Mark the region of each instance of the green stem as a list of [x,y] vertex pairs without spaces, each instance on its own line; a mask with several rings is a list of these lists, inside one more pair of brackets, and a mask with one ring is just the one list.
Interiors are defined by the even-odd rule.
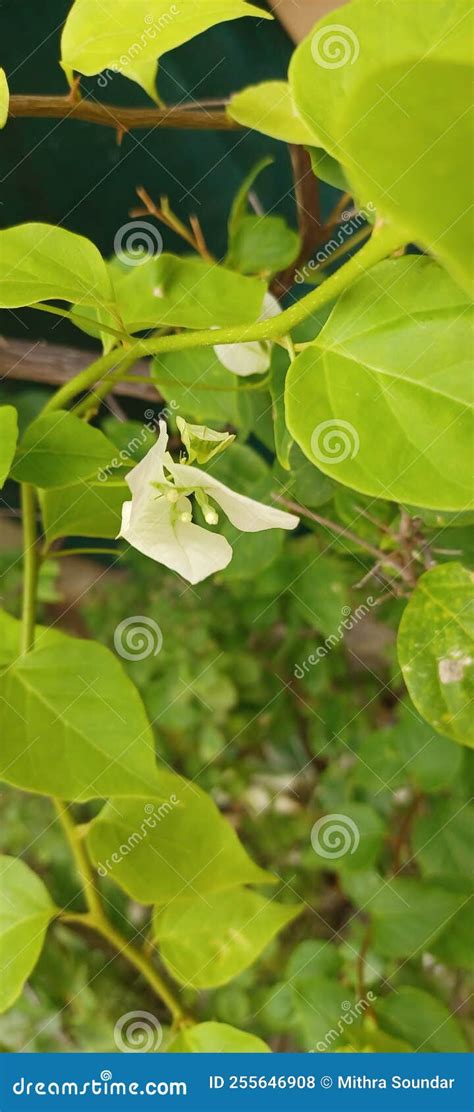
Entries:
[[72,853],[83,887],[85,899],[89,910],[95,922],[103,918],[103,908],[94,877],[84,845],[82,837],[79,833],[66,804],[61,800],[53,798],[53,803]]
[[21,483],[22,518],[23,522],[23,542],[24,546],[23,555],[24,570],[21,639],[21,653],[25,654],[33,648],[35,636],[36,594],[38,571],[38,557],[36,523],[36,499],[34,487],[26,483]]
[[[137,356],[136,345],[134,345],[133,352],[123,349],[120,358],[119,365],[108,374],[101,376],[99,381],[92,382],[93,400],[89,394],[74,407],[74,416],[83,416],[89,412],[92,406],[94,410],[98,408],[98,404],[107,396],[117,383],[123,380],[125,372],[136,362]],[[76,377],[72,382],[78,382]]]
[[119,363],[121,368],[124,357],[124,349],[118,349],[97,359],[72,379],[66,383],[52,396],[44,407],[43,412],[49,412],[63,408],[79,394],[90,389],[109,371]]
[[89,913],[83,914],[64,912],[61,917],[66,922],[79,923],[92,928],[105,939],[143,976],[156,994],[167,1006],[175,1022],[182,1022],[186,1017],[179,1001],[172,991],[145,956],[123,935],[112,925],[106,917],[93,872],[84,845],[83,838],[73,820],[66,804],[60,800],[54,798],[53,802],[74,859],[81,881]]
[[400,230],[385,226],[374,231],[369,241],[342,267],[319,286],[282,313],[267,320],[242,326],[181,333],[152,340],[137,341],[137,353],[143,355],[164,353],[192,348],[259,340],[277,339],[287,334],[297,325],[348,288],[368,270],[404,244],[405,240]]

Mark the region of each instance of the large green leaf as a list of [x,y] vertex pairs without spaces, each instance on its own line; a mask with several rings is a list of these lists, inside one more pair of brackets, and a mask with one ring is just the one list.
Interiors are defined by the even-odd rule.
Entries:
[[[160,774],[161,798],[156,800],[150,795],[140,801],[114,800],[112,804],[107,804],[91,825],[87,838],[89,850],[100,871],[104,869],[133,898],[142,903],[162,905],[179,897],[204,897],[204,906],[208,894],[248,883],[274,883],[275,878],[252,862],[229,823],[222,817],[212,800],[193,784],[166,771]],[[117,854],[118,847],[125,847],[124,853]]]
[[11,475],[17,480],[32,483],[42,488],[65,487],[84,479],[95,477],[109,464],[117,454],[115,448],[99,429],[94,428],[67,411],[58,410],[40,415],[27,429],[19,444]]
[[30,223],[0,231],[0,256],[2,263],[0,278],[0,308],[25,306],[49,299],[57,299],[84,305],[110,305],[112,301],[112,291],[105,263],[96,247],[87,239],[59,227],[38,223]]
[[155,358],[152,363],[151,374],[157,389],[167,402],[176,402],[180,413],[189,420],[202,424],[229,424],[240,426],[242,421],[240,404],[241,394],[237,377],[229,373],[219,360],[213,348],[196,348],[189,351],[166,353]]
[[155,761],[153,737],[140,697],[115,656],[102,645],[57,634],[52,644],[48,635],[40,632],[35,650],[7,665],[0,678],[0,727],[2,738],[0,778],[25,790],[61,797],[68,800],[82,800],[113,795],[128,796],[161,795],[160,781]]
[[153,927],[162,958],[173,977],[181,983],[197,988],[212,987],[226,983],[248,967],[259,955],[277,933],[300,913],[301,907],[278,904],[242,887],[193,899],[177,899],[162,910],[154,911]]
[[316,138],[297,111],[288,83],[283,81],[268,81],[256,85],[250,86],[233,96],[227,109],[229,115],[242,125],[284,142],[298,144],[314,144]]
[[255,1053],[270,1052],[268,1045],[259,1038],[246,1032],[233,1027],[227,1024],[210,1021],[182,1029],[165,1048],[167,1052],[186,1053]]
[[184,258],[171,254],[163,254],[146,260],[139,265],[121,269],[110,267],[116,303],[124,324],[132,331],[154,326],[200,329],[249,323],[258,320],[267,286],[261,279],[237,274],[226,267],[206,262],[198,258]]
[[321,470],[343,484],[370,496],[441,509],[465,509],[471,504],[472,490],[469,461],[472,434],[471,371],[472,338],[469,328],[469,306],[465,295],[434,261],[414,256],[382,262],[343,295],[316,340],[295,359],[286,378],[286,406],[288,427],[304,452]]
[[470,36],[470,7],[465,0],[437,0],[432,5],[423,0],[398,0],[387,20],[386,6],[366,0],[355,0],[342,11],[340,23],[335,23],[333,12],[323,19],[296,51],[290,67],[290,83],[298,110],[323,147],[343,165],[357,194],[365,201],[371,199],[381,214],[402,228],[408,240],[413,238],[444,261],[458,282],[471,289],[472,225],[468,215],[472,202],[472,175],[466,173],[465,152],[472,149],[471,115],[472,54]]
[[432,941],[444,930],[466,901],[466,893],[450,892],[439,885],[423,883],[412,877],[398,877],[383,885],[365,908],[373,918],[372,940],[375,951],[387,958],[400,958],[414,955],[421,950],[429,951]]
[[9,89],[5,71],[0,67],[0,130],[4,127],[8,119],[9,107]]
[[24,862],[13,857],[0,856],[0,1012],[3,1012],[15,1002],[40,955],[49,922],[58,912],[41,880],[34,874]]
[[113,539],[117,537],[120,530],[122,505],[124,501],[130,498],[130,490],[122,479],[113,477],[113,471],[110,477],[86,481],[73,485],[43,491],[40,496],[43,523],[45,534],[49,543],[60,537],[69,536],[108,538]]
[[75,0],[65,24],[61,42],[62,64],[69,77],[74,69],[86,75],[93,75],[110,68],[137,82],[150,92],[150,64],[164,54],[218,23],[249,15],[271,19],[270,14],[243,0],[180,0],[179,4],[170,5],[168,0],[114,0],[113,7],[105,5],[99,0]]
[[468,1049],[466,1040],[457,1021],[450,1013],[443,1002],[426,992],[410,986],[402,986],[388,996],[381,998],[375,1003],[375,1010],[382,1024],[390,1033],[408,1040],[415,1050],[422,1052],[445,1053],[449,1052],[462,1053]]
[[474,576],[457,562],[437,566],[421,577],[403,615],[398,632],[398,656],[404,679],[413,702],[425,719],[441,733],[463,744],[474,746],[474,733],[472,711],[472,695],[474,684],[474,662],[473,640],[474,632],[472,587]]
[[0,407],[0,489],[2,488],[9,473],[15,451],[18,433],[17,410],[12,406],[6,405]]

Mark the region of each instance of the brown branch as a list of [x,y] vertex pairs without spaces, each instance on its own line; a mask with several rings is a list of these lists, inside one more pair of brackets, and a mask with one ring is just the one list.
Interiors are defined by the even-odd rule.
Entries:
[[294,185],[294,191],[297,213],[298,228],[301,238],[301,249],[295,262],[282,273],[276,277],[272,288],[277,296],[282,296],[292,287],[296,270],[310,258],[313,251],[324,239],[324,230],[321,219],[319,188],[319,181],[313,173],[309,154],[304,147],[289,143],[289,150],[292,168]]
[[[57,344],[52,344],[41,341],[26,341],[0,337],[0,380],[27,381],[49,386],[60,386],[71,379],[92,362],[94,353]],[[148,385],[140,381],[136,383],[130,382],[119,382],[114,387],[114,394],[125,397],[130,397],[157,402],[161,400],[159,394],[152,384]],[[130,375],[144,376],[149,365],[142,359],[135,366]]]
[[14,119],[22,117],[76,119],[112,128],[122,133],[134,129],[159,127],[195,130],[242,130],[241,126],[228,116],[225,110],[217,108],[209,109],[204,106],[182,105],[163,107],[146,107],[134,108],[108,105],[89,99],[72,100],[71,96],[14,95],[10,98],[9,116]]
[[345,538],[373,556],[378,562],[393,568],[405,582],[413,585],[412,577],[406,566],[398,563],[396,559],[371,544],[347,528],[310,510],[296,502],[274,493],[272,498],[287,509],[298,515],[304,516],[340,537]]

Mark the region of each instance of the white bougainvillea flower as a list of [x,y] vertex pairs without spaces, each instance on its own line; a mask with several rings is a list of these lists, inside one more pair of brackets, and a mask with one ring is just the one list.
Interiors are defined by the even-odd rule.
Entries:
[[[222,365],[228,370],[242,377],[246,377],[255,374],[263,374],[268,370],[271,361],[272,341],[250,341],[241,343],[223,345],[219,344],[214,346],[214,351]],[[259,320],[267,320],[279,314],[282,310],[277,300],[271,293],[267,292],[264,298],[262,311]]]
[[209,500],[219,505],[233,525],[244,532],[254,532],[274,528],[294,529],[299,521],[298,517],[265,505],[232,490],[201,469],[182,463],[176,465],[167,451],[168,436],[164,422],[160,422],[159,439],[139,464],[135,466],[126,479],[133,497],[123,505],[120,536],[140,552],[180,574],[193,585],[229,565],[232,555],[231,544],[222,536],[192,522],[194,494],[208,525],[218,524],[218,514]]

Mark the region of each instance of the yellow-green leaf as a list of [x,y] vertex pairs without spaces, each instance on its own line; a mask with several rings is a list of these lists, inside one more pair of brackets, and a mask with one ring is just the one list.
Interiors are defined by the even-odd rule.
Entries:
[[108,69],[122,74],[150,91],[149,63],[218,23],[249,15],[272,19],[269,13],[244,0],[182,0],[170,5],[169,0],[114,0],[113,4],[97,0],[75,0],[64,26],[61,43],[61,62],[69,80],[74,70],[86,75],[92,75]]

